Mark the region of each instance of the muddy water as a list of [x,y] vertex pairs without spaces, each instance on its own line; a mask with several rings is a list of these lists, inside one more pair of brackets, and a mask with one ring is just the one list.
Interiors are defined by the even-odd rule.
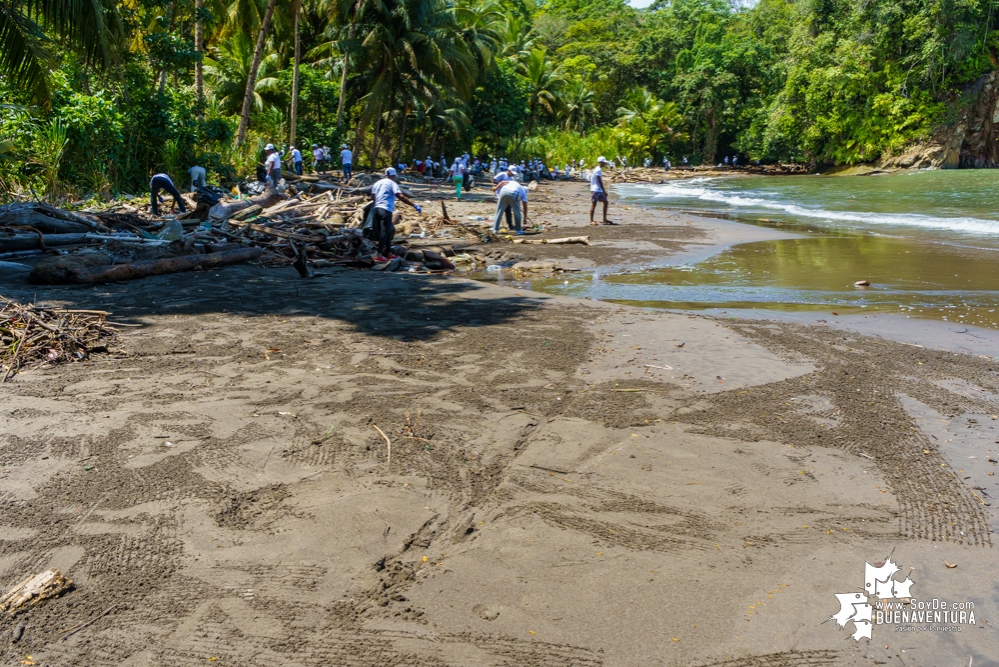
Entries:
[[[879,311],[999,329],[999,171],[937,171],[873,177],[743,177],[679,182],[656,186],[618,186],[622,201],[722,215],[740,222],[796,232],[802,237],[737,245],[696,264],[605,275],[594,273],[532,283],[533,289],[660,308],[791,311],[817,311],[844,314]],[[854,287],[859,280],[871,281],[870,288]]]

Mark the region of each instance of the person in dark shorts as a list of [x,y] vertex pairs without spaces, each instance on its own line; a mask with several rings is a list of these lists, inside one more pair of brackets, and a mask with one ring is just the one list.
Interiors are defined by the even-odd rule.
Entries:
[[[589,225],[605,224],[609,225],[616,224],[607,219],[608,200],[603,180],[603,167],[607,162],[605,156],[600,156],[597,161],[598,163],[591,173],[590,184],[591,198],[590,221]],[[603,203],[603,218],[601,223],[597,223],[594,219],[597,203]]]
[[152,177],[149,185],[151,196],[151,207],[153,215],[159,216],[159,203],[161,199],[159,196],[160,191],[165,191],[173,197],[175,206],[179,206],[182,213],[187,211],[184,201],[169,175],[165,173],[157,173]]

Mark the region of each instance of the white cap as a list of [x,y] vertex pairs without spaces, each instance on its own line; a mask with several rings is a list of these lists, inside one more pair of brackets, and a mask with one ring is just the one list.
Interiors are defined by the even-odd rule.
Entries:
[[268,143],[265,147],[265,150],[273,150],[276,148],[275,147],[272,143]]
[[385,176],[388,177],[397,176],[397,172],[395,168],[390,167],[385,170]]
[[607,160],[604,156],[600,156],[597,158],[597,162],[607,162]]
[[348,147],[347,144],[342,144],[342,148],[345,149],[349,148]]

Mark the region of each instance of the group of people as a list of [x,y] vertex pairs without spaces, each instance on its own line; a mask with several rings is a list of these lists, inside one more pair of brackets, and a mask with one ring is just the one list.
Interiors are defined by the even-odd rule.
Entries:
[[[290,146],[286,158],[284,153],[276,149],[274,145],[269,143],[265,147],[265,160],[264,164],[268,183],[271,187],[275,187],[280,179],[281,163],[290,162],[295,175],[303,175],[304,169],[304,159],[301,150],[295,146]],[[329,170],[332,163],[331,149],[327,146],[319,146],[313,142],[311,146],[312,166],[314,172],[324,174]],[[349,181],[353,175],[353,153],[346,144],[341,144],[340,161],[344,182]],[[274,180],[270,178],[273,171],[277,174],[278,179]]]

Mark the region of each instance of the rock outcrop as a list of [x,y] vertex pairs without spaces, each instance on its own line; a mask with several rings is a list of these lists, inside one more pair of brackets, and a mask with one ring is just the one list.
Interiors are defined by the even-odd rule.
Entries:
[[964,105],[957,120],[952,124],[940,128],[925,142],[911,147],[901,154],[882,157],[876,164],[876,169],[904,169],[939,168],[945,169],[999,167],[999,86],[997,80],[997,72],[993,71],[983,76],[965,91],[964,99],[974,100]]

